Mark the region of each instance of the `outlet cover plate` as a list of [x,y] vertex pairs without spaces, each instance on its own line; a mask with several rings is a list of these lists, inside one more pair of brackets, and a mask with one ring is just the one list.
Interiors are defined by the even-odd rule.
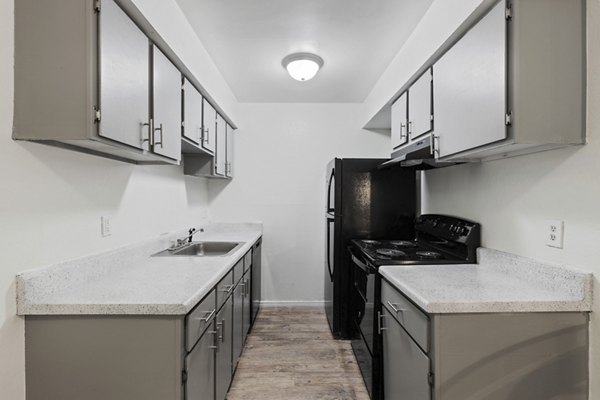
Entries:
[[546,228],[545,232],[546,238],[546,245],[550,247],[560,248],[561,249],[563,248],[564,234],[564,222],[560,220],[548,220],[546,224]]
[[112,236],[111,223],[111,217],[106,215],[102,216],[101,217],[101,233],[102,237]]

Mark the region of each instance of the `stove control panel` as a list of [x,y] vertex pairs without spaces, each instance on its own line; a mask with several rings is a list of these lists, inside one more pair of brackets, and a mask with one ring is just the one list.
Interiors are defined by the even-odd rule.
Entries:
[[431,214],[424,214],[416,218],[415,225],[416,231],[422,233],[447,240],[465,244],[478,246],[480,239],[480,224],[450,216]]

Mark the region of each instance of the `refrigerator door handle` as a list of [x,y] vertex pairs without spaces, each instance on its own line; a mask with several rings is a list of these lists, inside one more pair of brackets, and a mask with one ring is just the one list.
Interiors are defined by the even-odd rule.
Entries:
[[333,282],[333,272],[331,268],[331,248],[332,244],[330,239],[331,237],[331,233],[330,231],[335,220],[333,219],[327,219],[327,265],[331,282]]
[[335,204],[332,208],[331,203],[331,188],[333,183],[335,179],[335,168],[332,168],[330,176],[328,181],[327,194],[327,212],[334,212],[335,208]]

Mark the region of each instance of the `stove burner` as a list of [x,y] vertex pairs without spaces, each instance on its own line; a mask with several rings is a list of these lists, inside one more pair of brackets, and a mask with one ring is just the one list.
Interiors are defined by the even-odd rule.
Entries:
[[361,240],[362,243],[369,245],[380,245],[381,243],[380,241],[374,240]]
[[402,251],[396,249],[382,248],[381,249],[377,249],[376,252],[377,253],[384,256],[395,257],[404,257],[408,256]]
[[415,254],[422,258],[433,259],[438,259],[442,257],[442,256],[440,253],[432,251],[417,251]]
[[391,241],[390,243],[395,246],[402,247],[407,247],[405,248],[413,247],[417,247],[417,243],[416,245],[415,243],[410,241],[405,241],[402,240],[398,241]]

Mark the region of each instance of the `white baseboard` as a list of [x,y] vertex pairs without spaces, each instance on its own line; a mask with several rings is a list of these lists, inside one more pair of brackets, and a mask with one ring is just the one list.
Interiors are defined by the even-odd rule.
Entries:
[[324,307],[324,300],[308,301],[280,301],[264,300],[260,302],[261,307],[295,307],[299,306],[306,307],[320,307],[320,308]]

